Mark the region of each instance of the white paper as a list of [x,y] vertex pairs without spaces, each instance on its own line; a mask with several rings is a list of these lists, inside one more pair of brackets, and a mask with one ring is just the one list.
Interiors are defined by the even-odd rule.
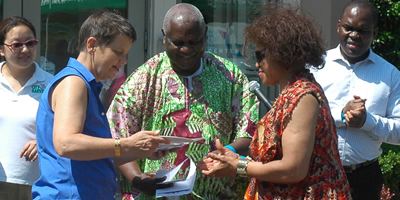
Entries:
[[[175,182],[173,187],[166,188],[162,189],[157,189],[156,192],[156,197],[162,197],[179,196],[191,193],[192,192],[196,177],[196,166],[194,162],[190,159],[190,168],[186,180],[179,180]],[[160,178],[164,176],[167,176],[167,178],[163,183],[170,181],[172,181],[176,174],[183,164],[183,163],[187,161],[187,159],[174,168],[170,170],[161,170],[157,171],[156,176],[156,178]]]
[[199,142],[205,139],[203,138],[191,138],[172,136],[160,136],[160,137],[168,139],[172,143],[168,144],[162,144],[164,143],[159,144],[159,146],[156,150],[156,151],[160,150],[164,150],[178,148],[182,147],[182,146],[190,144],[192,142]]

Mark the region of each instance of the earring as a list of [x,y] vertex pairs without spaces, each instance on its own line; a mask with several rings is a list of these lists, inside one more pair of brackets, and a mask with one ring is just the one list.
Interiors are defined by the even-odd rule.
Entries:
[[96,50],[93,46],[89,51],[89,54],[93,54]]

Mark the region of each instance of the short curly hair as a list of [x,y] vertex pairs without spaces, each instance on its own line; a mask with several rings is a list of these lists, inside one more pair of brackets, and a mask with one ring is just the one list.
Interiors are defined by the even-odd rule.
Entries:
[[296,72],[303,71],[308,66],[314,66],[320,69],[324,62],[325,47],[321,32],[317,27],[311,17],[300,8],[294,8],[288,5],[280,4],[267,4],[264,11],[268,12],[267,13],[256,19],[248,26],[244,29],[245,37],[245,47],[250,44],[254,44],[265,49],[265,57],[269,63],[273,63],[278,65],[287,69],[292,69]]

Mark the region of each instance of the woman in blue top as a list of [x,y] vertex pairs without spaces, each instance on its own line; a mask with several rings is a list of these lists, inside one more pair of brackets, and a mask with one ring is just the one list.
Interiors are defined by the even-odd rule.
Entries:
[[106,79],[112,79],[123,65],[127,63],[127,54],[136,37],[136,32],[130,23],[124,18],[113,12],[102,10],[91,15],[82,25],[79,33],[78,44],[79,55],[76,59],[70,58],[67,66],[54,77],[44,92],[40,101],[37,116],[37,142],[39,155],[40,177],[33,185],[32,192],[34,199],[113,199],[117,188],[115,171],[114,165],[119,166],[126,162],[145,157],[157,158],[162,156],[169,152],[153,153],[159,143],[169,143],[169,141],[157,136],[158,132],[154,131],[142,131],[127,138],[111,138],[110,132],[104,109],[99,98],[99,94],[102,84],[98,81]]

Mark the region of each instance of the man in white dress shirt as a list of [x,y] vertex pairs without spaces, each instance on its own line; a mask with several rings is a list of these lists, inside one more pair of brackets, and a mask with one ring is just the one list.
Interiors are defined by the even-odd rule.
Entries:
[[394,66],[373,52],[370,48],[371,43],[378,33],[377,23],[378,19],[377,9],[371,3],[361,0],[350,1],[343,11],[341,18],[336,25],[340,44],[335,48],[327,51],[325,67],[314,74],[323,88],[328,99],[335,122],[339,138],[338,142],[341,159],[349,181],[353,200],[379,199],[383,181],[383,177],[377,159],[382,152],[380,147],[383,142],[400,144],[400,73]]

